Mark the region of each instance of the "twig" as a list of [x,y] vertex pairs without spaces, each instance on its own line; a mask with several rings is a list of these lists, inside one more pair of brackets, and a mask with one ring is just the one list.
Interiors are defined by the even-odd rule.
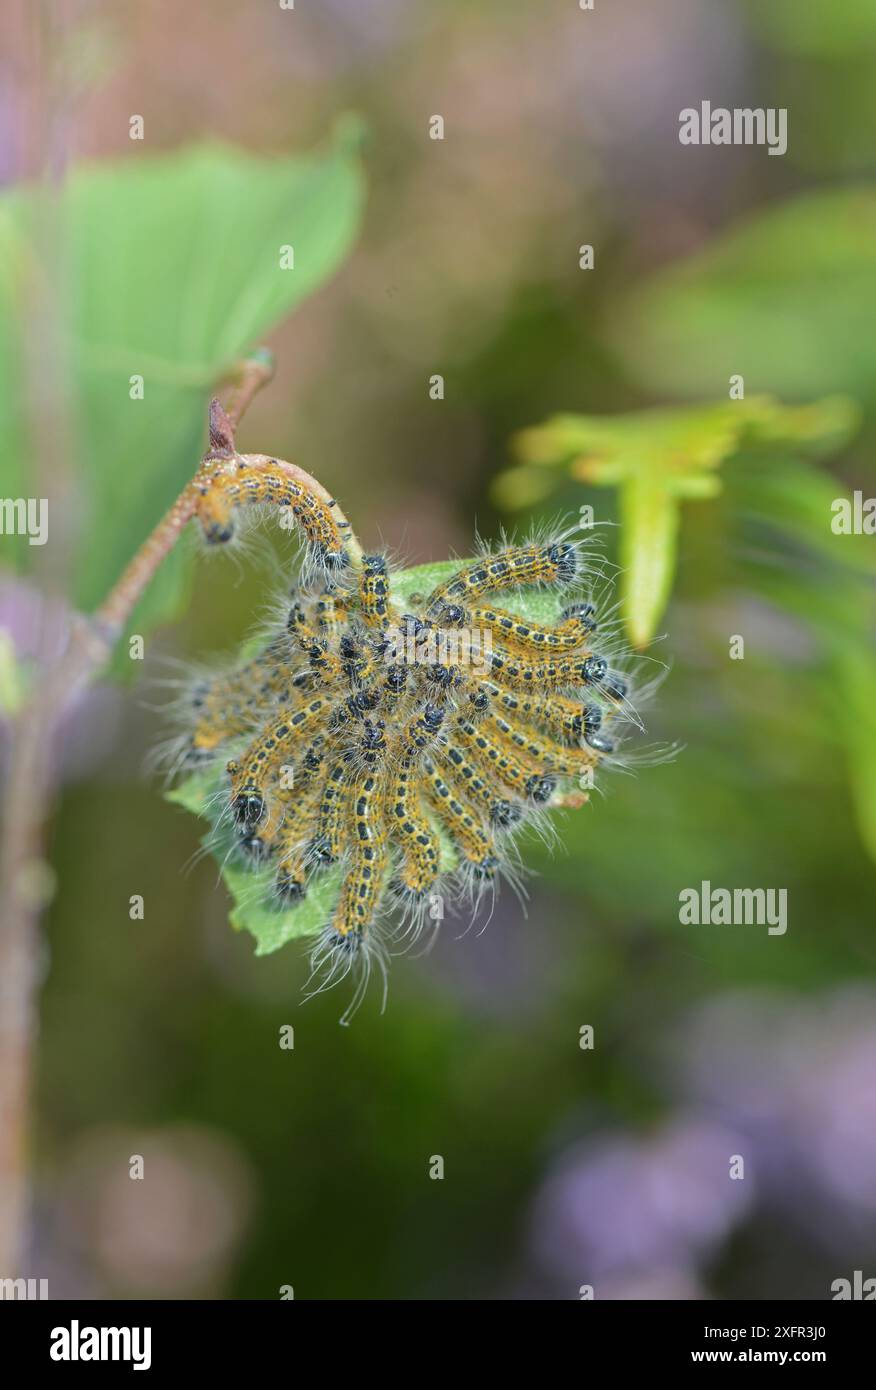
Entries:
[[[196,483],[200,468],[137,552],[109,594],[93,615],[92,623],[98,636],[111,648],[121,633],[136,604],[163,560],[174,546],[185,526],[195,513],[197,498]],[[240,364],[236,374],[237,386],[226,411],[216,399],[211,403],[209,444],[203,460],[225,453],[233,455],[235,430],[258,391],[270,381],[274,370],[272,356],[262,351]]]
[[233,434],[256,394],[273,378],[275,367],[273,355],[265,349],[260,349],[247,359],[237,384],[237,388],[225,409],[225,417]]
[[[253,399],[274,373],[270,355],[260,351],[238,367],[236,388],[225,411],[216,400],[211,406],[209,447],[196,474],[142,546],[92,618],[75,615],[66,650],[54,667],[44,671],[28,701],[11,723],[11,755],[3,802],[3,827],[0,845],[0,883],[2,887],[0,926],[0,1277],[13,1277],[22,1266],[27,1202],[25,1158],[28,1126],[31,1056],[36,1033],[36,969],[39,916],[49,897],[50,874],[44,860],[44,829],[51,807],[52,784],[51,749],[60,720],[72,701],[103,667],[142,593],[196,511],[199,478],[207,460],[224,457],[245,462],[235,451],[233,434]],[[328,500],[324,489],[300,469],[278,460],[274,462]]]

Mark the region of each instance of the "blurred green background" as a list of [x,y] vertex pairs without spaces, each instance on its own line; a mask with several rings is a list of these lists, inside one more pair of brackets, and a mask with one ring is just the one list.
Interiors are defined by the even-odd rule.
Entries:
[[[825,9],[671,0],[608,5],[328,0],[320,5],[152,4],[53,6],[7,14],[0,96],[3,495],[49,497],[52,539],[44,549],[1,538],[4,686],[26,690],[42,595],[93,606],[196,465],[214,378],[236,355],[266,339],[279,368],[241,427],[239,446],[297,460],[339,497],[363,541],[415,564],[470,552],[473,536],[594,505],[612,558],[631,562],[624,488],[590,473],[580,445],[555,440],[534,492],[524,433],[559,415],[592,417],[727,403],[734,373],[750,399],[770,394],[819,423],[720,446],[722,425],[703,427],[713,485],[676,493],[669,533],[650,537],[670,605],[652,617],[670,673],[647,713],[648,740],[684,743],[675,762],[604,779],[604,795],[565,819],[553,858],[534,847],[528,913],[506,892],[484,932],[447,921],[432,954],[395,961],[385,1015],[373,995],[344,1030],[338,991],[300,1004],[307,960],[296,945],[256,960],[251,939],[228,929],[228,902],[211,860],[192,864],[201,831],[143,770],[164,728],[159,708],[170,662],[232,651],[261,611],[266,567],[181,551],[133,621],[147,635],[145,671],[92,691],[61,731],[50,851],[58,886],[45,923],[31,1265],[57,1296],[274,1297],[371,1298],[573,1298],[589,1283],[599,1297],[828,1297],[833,1278],[876,1272],[875,700],[873,537],[832,533],[832,499],[875,492],[876,159],[872,138],[876,12],[852,0]],[[716,106],[787,106],[789,149],[681,147],[678,110],[706,99]],[[717,886],[787,888],[789,931],[680,925],[678,893],[707,879]],[[704,472],[693,451],[661,456],[645,426],[641,455],[659,492],[670,470]],[[295,244],[295,270],[277,272],[278,248]],[[729,1156],[745,1156],[745,1182],[728,1180]],[[145,1181],[129,1180],[129,1155],[145,1156]],[[144,921],[127,916],[132,893],[145,895]],[[595,246],[595,269],[579,269],[580,245]],[[428,138],[433,114],[445,118],[444,141]],[[444,1157],[445,1179],[429,1179],[431,1156]],[[744,661],[729,658],[732,636],[745,637]]]

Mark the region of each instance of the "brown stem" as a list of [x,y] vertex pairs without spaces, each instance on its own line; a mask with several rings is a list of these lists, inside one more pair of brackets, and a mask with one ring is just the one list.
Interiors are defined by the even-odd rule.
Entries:
[[[22,1276],[24,1212],[27,1199],[25,1162],[30,1075],[35,1026],[39,912],[50,894],[50,874],[42,858],[42,832],[50,786],[49,745],[54,721],[49,718],[47,693],[37,688],[15,720],[10,722],[9,763],[3,798],[0,852],[0,1227],[0,1277]],[[34,6],[32,38],[40,124],[36,154],[43,214],[35,219],[34,264],[40,271],[24,275],[24,396],[36,494],[58,498],[58,513],[65,518],[49,555],[41,554],[35,567],[46,593],[62,590],[72,532],[68,499],[70,490],[67,350],[58,322],[58,305],[64,303],[67,290],[65,259],[61,256],[63,207],[57,195],[63,185],[71,133],[70,102],[61,55],[70,41],[69,16],[63,13],[50,20],[47,6]],[[33,634],[37,656],[44,655],[49,635],[40,630]]]
[[109,650],[119,637],[134,607],[161,563],[176,543],[184,527],[194,514],[196,497],[190,482],[135,555],[106,598],[96,611],[92,620],[97,631],[103,638]]
[[[18,1277],[21,1273],[27,1203],[26,1162],[31,1056],[36,1035],[37,946],[40,913],[51,895],[51,875],[44,858],[44,832],[52,795],[51,751],[61,717],[71,701],[103,666],[140,596],[194,513],[198,494],[193,479],[140,549],[91,619],[75,616],[66,650],[58,662],[44,671],[24,707],[10,723],[10,763],[3,796],[0,850],[0,1173],[0,1277]],[[270,359],[261,353],[240,366],[236,391],[226,412],[215,402],[211,414],[211,444],[207,455],[234,450],[234,431],[255,395],[273,374]]]
[[256,394],[273,378],[275,367],[273,356],[263,348],[244,362],[240,371],[237,387],[225,409],[225,417],[233,434]]
[[[133,610],[161,563],[176,543],[185,526],[196,512],[197,494],[197,472],[138,551],[94,615],[92,621],[97,632],[111,647],[118,638]],[[235,373],[237,385],[226,409],[214,398],[210,408],[210,442],[205,458],[220,456],[234,457],[234,437],[237,426],[257,393],[271,380],[274,370],[272,357],[263,350],[240,363]]]

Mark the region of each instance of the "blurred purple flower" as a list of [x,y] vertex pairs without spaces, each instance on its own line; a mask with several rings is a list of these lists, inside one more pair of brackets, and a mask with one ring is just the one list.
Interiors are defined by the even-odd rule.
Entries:
[[765,1200],[792,1213],[793,1219],[833,1248],[843,1248],[851,1237],[876,1238],[876,993],[858,985],[823,998],[803,999],[770,992],[731,994],[711,1001],[695,1014],[676,1040],[671,1077],[676,1094],[745,1134],[744,1149]]
[[57,659],[65,648],[69,633],[70,612],[66,604],[59,600],[48,599],[26,581],[3,577],[0,581],[0,628],[9,634],[19,659],[52,661]]
[[628,1280],[661,1270],[687,1279],[690,1272],[719,1246],[747,1211],[752,1198],[752,1183],[730,1178],[730,1157],[739,1151],[740,1137],[731,1130],[693,1118],[680,1117],[666,1129],[646,1140],[617,1135],[579,1145],[566,1153],[547,1177],[534,1205],[531,1245],[545,1270],[566,1280],[593,1284],[597,1297],[604,1296],[608,1281]]

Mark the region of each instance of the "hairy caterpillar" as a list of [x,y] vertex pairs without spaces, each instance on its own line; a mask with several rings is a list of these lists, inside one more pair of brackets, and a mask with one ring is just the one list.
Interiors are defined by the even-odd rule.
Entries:
[[[221,461],[203,471],[198,516],[211,545],[229,538],[238,507],[268,503],[289,509],[305,539],[305,571],[312,582],[294,593],[248,662],[193,683],[177,704],[185,732],[182,766],[202,766],[211,760],[221,773],[214,830],[242,860],[269,868],[276,911],[295,907],[327,865],[340,865],[340,891],[312,955],[314,990],[357,969],[356,1003],[373,968],[385,975],[388,942],[419,934],[430,899],[475,901],[504,877],[516,880],[516,834],[528,824],[546,832],[549,807],[580,804],[582,783],[613,753],[624,724],[633,718],[629,677],[617,668],[610,629],[586,589],[592,574],[584,538],[562,530],[521,544],[506,544],[463,566],[425,595],[396,603],[391,565],[383,554],[362,555],[333,500],[326,501],[283,473],[274,460],[253,456],[256,462],[238,470]],[[534,622],[512,610],[535,587],[560,593],[555,622]],[[460,631],[477,629],[481,640],[459,644]],[[493,606],[498,594],[513,608]]]
[[346,557],[345,546],[349,523],[336,518],[334,500],[326,502],[303,484],[286,473],[277,459],[250,455],[245,461],[238,457],[233,463],[217,458],[211,466],[208,459],[199,472],[197,513],[205,539],[210,544],[227,543],[234,534],[236,512],[242,507],[268,504],[288,508],[291,516],[305,534],[315,559],[328,570],[343,567]]

